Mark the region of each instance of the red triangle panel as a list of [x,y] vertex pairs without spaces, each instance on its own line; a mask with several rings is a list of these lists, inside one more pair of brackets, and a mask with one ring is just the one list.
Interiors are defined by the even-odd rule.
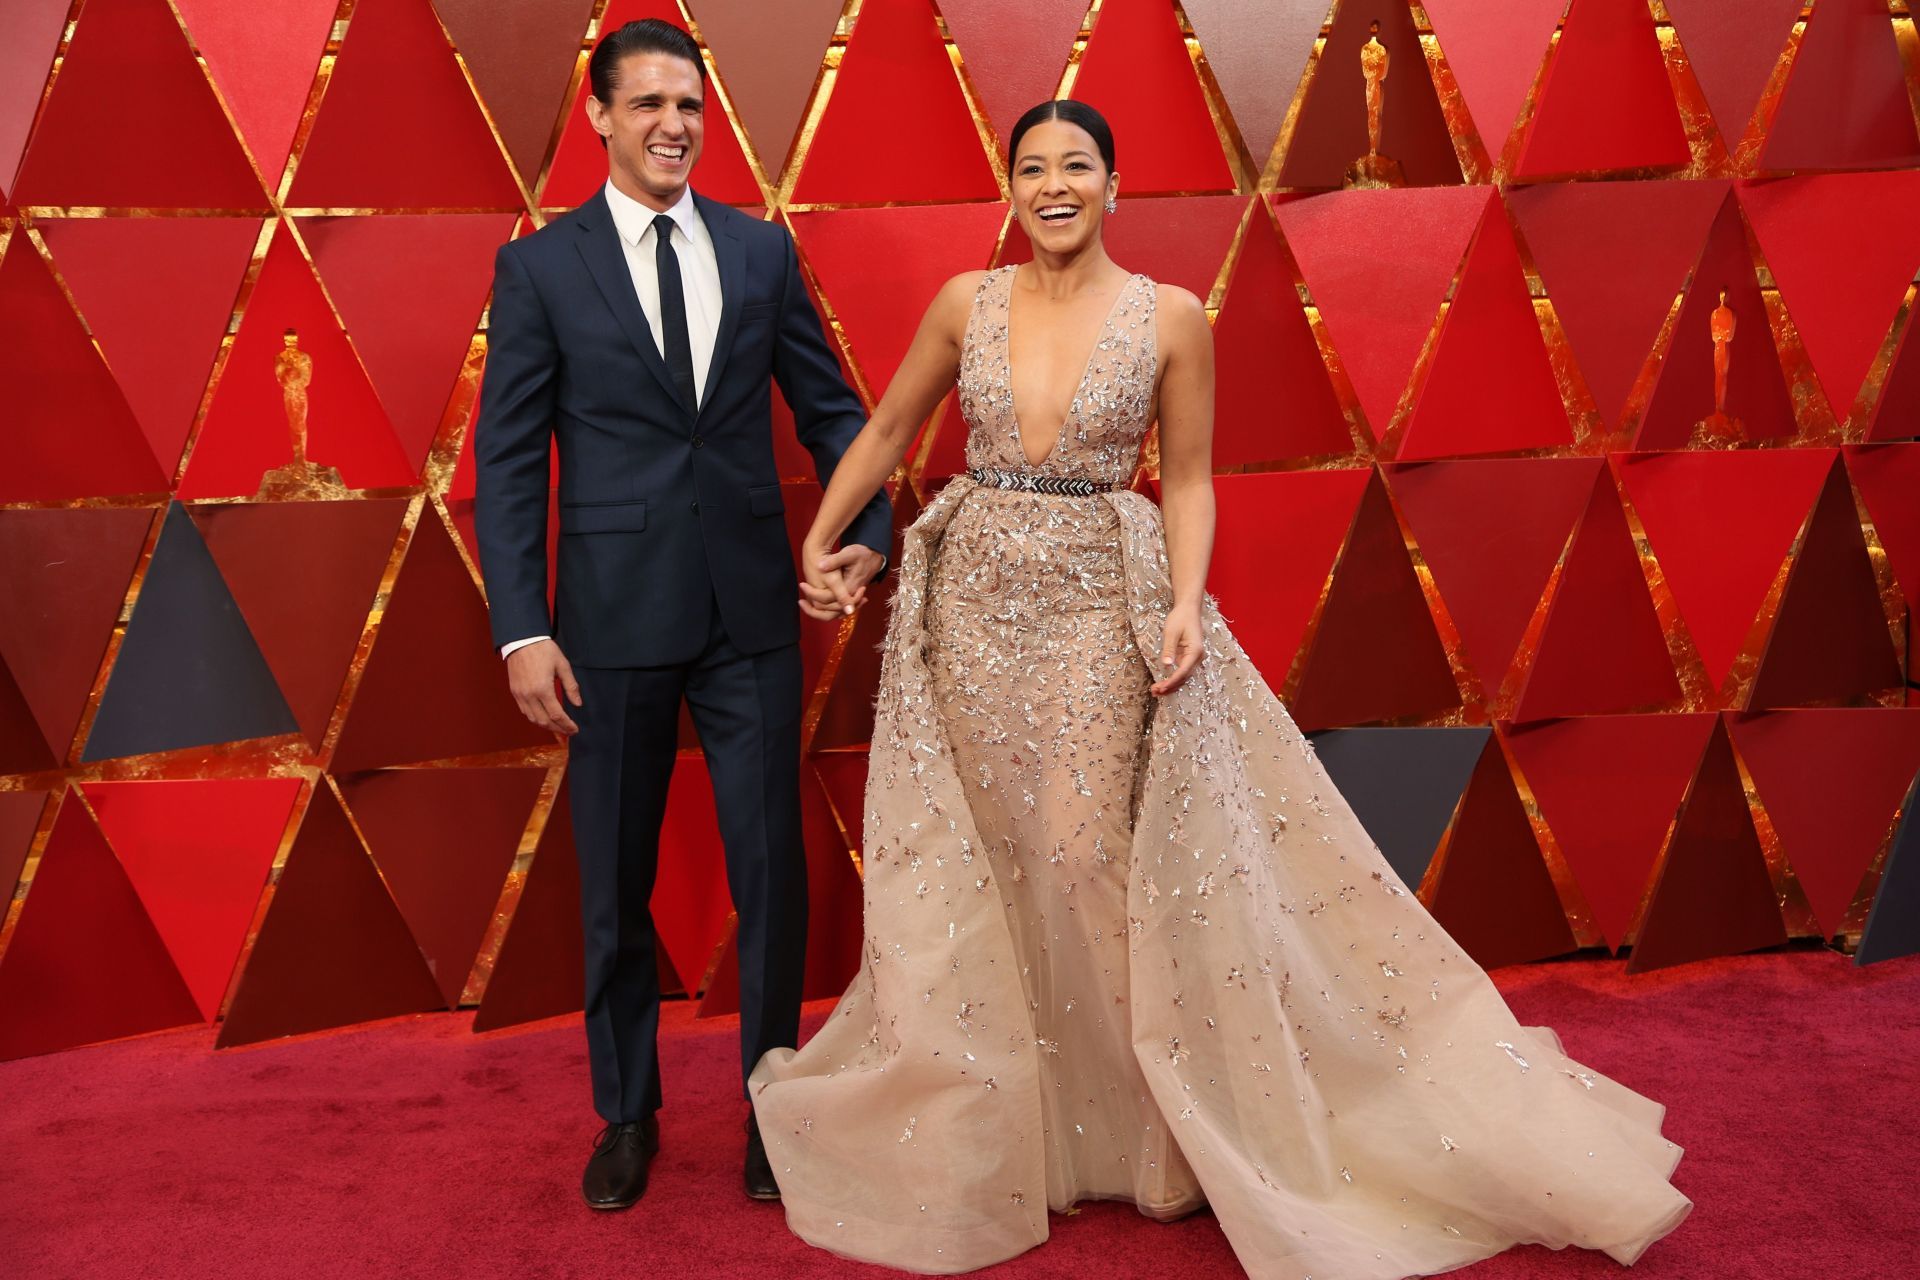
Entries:
[[552,735],[528,722],[514,704],[498,654],[491,642],[484,604],[444,525],[430,506],[423,509],[388,600],[383,617],[335,751],[332,768],[339,773],[552,743]]
[[1073,83],[1072,97],[1095,107],[1106,118],[1116,139],[1116,167],[1125,190],[1142,194],[1230,190],[1235,180],[1219,147],[1217,132],[1172,7],[1159,0],[1103,0]]
[[1888,9],[1884,0],[1820,0],[1803,34],[1760,159],[1768,170],[1896,168],[1920,163],[1920,138]]
[[1465,100],[1489,159],[1497,163],[1515,126],[1519,112],[1535,82],[1567,0],[1524,0],[1520,3],[1490,6],[1479,0],[1426,0],[1425,6],[1440,48]]
[[[713,52],[733,105],[769,180],[778,184],[808,108],[828,49],[844,9],[843,0],[787,0],[772,6],[761,0],[694,0],[689,6],[704,43]],[[617,2],[609,5],[609,12],[625,7]]]
[[1515,177],[1536,179],[1547,175],[1684,166],[1691,157],[1649,7],[1643,0],[1573,0],[1541,87]]
[[498,208],[519,206],[519,193],[429,0],[358,0],[286,199],[289,208]]
[[247,0],[174,0],[190,37],[202,56],[266,183],[277,188],[332,29],[339,0],[275,0],[271,21],[262,21],[260,8]]
[[301,784],[295,777],[141,782],[98,782],[85,785],[86,794],[149,915],[187,983],[204,1020],[214,1022],[271,869]]
[[1513,755],[1605,940],[1616,950],[1629,940],[1661,850],[1718,717],[1708,713],[1577,717],[1509,727],[1507,737]]
[[79,798],[71,793],[62,804],[0,968],[0,1061],[193,1023],[200,1019],[194,1001],[126,874]]
[[940,10],[949,33],[962,58],[969,81],[1004,154],[1013,125],[1031,107],[1055,96],[1089,7],[1089,0],[1035,0],[1018,5],[945,4]]
[[0,262],[0,419],[9,425],[0,442],[0,502],[57,501],[74,498],[164,492],[172,475],[158,464],[126,400],[45,263],[23,230],[15,230]]
[[315,787],[304,821],[278,880],[216,1043],[221,1048],[430,1010],[440,1006],[440,994],[405,923],[332,790],[323,778]]
[[324,738],[406,510],[406,498],[345,502],[291,502],[204,505],[189,510],[303,733],[316,749]]
[[1803,6],[1803,0],[1666,0],[1666,6],[1689,63],[1707,100],[1727,149],[1732,152],[1742,139]]
[[[597,6],[594,0],[523,0],[504,6],[493,0],[434,0],[436,9],[471,76],[508,153],[529,188],[533,186],[546,153],[591,16]],[[601,33],[618,29],[611,12],[602,20]]]
[[[928,0],[864,0],[792,197],[804,203],[858,203],[950,201],[996,198],[1000,193]],[[912,165],[874,164],[872,124],[885,119],[889,129],[914,138]]]
[[261,228],[255,218],[141,218],[46,219],[37,223],[58,268],[129,403],[163,472],[170,478],[195,417]]
[[545,776],[543,768],[386,769],[342,781],[343,796],[450,1009],[458,1005]]
[[536,847],[508,931],[502,941],[473,1024],[476,1033],[582,1010],[584,1000],[583,975],[585,971],[578,866],[573,841],[569,791],[563,782]]
[[[167,0],[88,0],[76,24],[52,93],[30,143],[13,194],[17,204],[69,206],[223,208],[264,208],[267,200],[203,72],[195,59]],[[102,140],[127,136],[130,105],[137,103],[138,142],[111,146]]]

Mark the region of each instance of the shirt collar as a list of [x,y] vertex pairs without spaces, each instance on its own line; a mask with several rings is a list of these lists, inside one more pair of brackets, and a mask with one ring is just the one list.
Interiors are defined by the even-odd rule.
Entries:
[[[617,233],[630,246],[637,247],[645,233],[650,230],[657,212],[622,192],[609,179],[604,187],[605,195]],[[690,184],[683,191],[681,198],[665,213],[672,217],[684,235],[691,241],[699,216]]]

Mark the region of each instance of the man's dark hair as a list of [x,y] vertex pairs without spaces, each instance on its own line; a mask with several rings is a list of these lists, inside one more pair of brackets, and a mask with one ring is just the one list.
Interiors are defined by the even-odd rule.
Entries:
[[1011,129],[1008,158],[1010,162],[1017,162],[1019,145],[1024,135],[1033,127],[1047,120],[1060,120],[1079,126],[1092,137],[1107,171],[1113,173],[1115,166],[1115,146],[1110,126],[1098,111],[1086,103],[1070,98],[1042,102],[1024,113]]
[[687,31],[662,19],[649,18],[629,22],[601,38],[590,56],[588,70],[592,93],[601,103],[611,106],[617,83],[619,65],[627,56],[650,53],[661,53],[689,60],[704,80],[705,68],[698,45]]

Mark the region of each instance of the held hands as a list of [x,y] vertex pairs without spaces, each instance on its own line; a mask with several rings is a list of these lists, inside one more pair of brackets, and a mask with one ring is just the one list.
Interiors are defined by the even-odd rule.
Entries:
[[1151,693],[1157,697],[1166,695],[1179,687],[1205,655],[1199,605],[1175,605],[1169,613],[1164,627],[1160,668],[1166,673],[1151,686]]
[[799,585],[799,606],[807,616],[821,620],[838,620],[853,613],[867,598],[866,586],[880,570],[884,560],[879,553],[859,544],[851,544],[836,552],[810,538],[803,544],[801,558],[805,578]]
[[567,698],[576,708],[583,705],[581,694],[568,661],[556,643],[549,638],[512,651],[506,660],[511,691],[521,711],[534,724],[567,737],[578,732],[578,726],[567,714],[556,692],[556,681],[564,690]]

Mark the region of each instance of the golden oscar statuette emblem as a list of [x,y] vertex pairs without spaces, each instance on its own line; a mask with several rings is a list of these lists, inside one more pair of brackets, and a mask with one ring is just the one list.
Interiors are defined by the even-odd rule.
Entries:
[[309,387],[313,376],[313,356],[299,348],[297,331],[289,327],[283,335],[283,349],[275,356],[274,375],[282,389],[293,460],[264,474],[256,499],[323,499],[343,497],[348,491],[337,468],[308,461],[306,454]]
[[1719,291],[1719,303],[1710,314],[1710,334],[1713,345],[1714,392],[1714,411],[1694,428],[1703,442],[1737,443],[1744,438],[1744,425],[1726,411],[1731,345],[1735,335],[1736,321],[1735,314],[1727,304],[1725,289]]
[[1389,74],[1390,58],[1388,50],[1378,39],[1380,24],[1376,18],[1370,25],[1369,40],[1360,48],[1360,62],[1364,82],[1368,135],[1368,152],[1350,166],[1345,176],[1345,188],[1381,188],[1406,186],[1405,176],[1398,162],[1380,153],[1384,108],[1384,82]]

